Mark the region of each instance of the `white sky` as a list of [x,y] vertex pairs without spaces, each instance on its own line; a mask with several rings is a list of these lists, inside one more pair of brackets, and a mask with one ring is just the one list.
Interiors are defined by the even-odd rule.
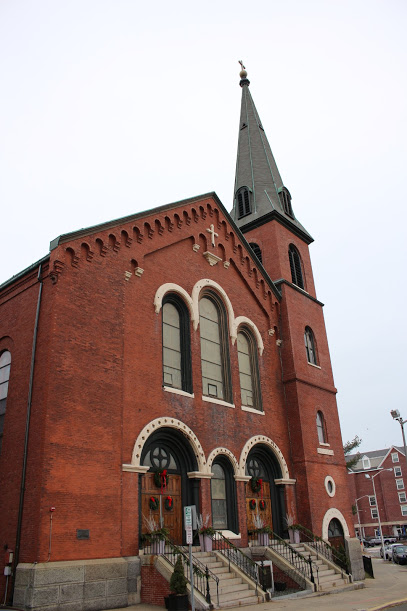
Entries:
[[298,0],[206,1],[72,0],[2,0],[0,7],[0,196],[1,208],[0,283],[48,253],[49,243],[57,235],[214,190],[227,208],[231,209],[240,105],[239,58],[246,64],[254,99],[284,181],[292,195],[295,214],[315,239],[311,251],[318,296],[324,304],[344,441],[358,434],[366,451],[401,443],[401,429],[388,412],[397,407],[407,419],[405,391],[407,333],[405,321],[407,248],[406,243],[406,198],[407,127],[406,123],[407,3],[403,0]]

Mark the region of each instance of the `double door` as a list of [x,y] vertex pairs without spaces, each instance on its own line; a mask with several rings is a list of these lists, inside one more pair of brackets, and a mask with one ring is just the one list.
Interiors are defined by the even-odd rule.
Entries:
[[[167,486],[163,490],[155,485],[154,478],[154,473],[146,473],[142,478],[142,501],[141,505],[142,515],[142,534],[148,533],[144,517],[153,516],[158,527],[161,525],[169,529],[169,536],[172,541],[177,544],[182,544],[182,509],[181,486],[181,475],[169,474]],[[158,501],[156,509],[151,509],[152,499]]]

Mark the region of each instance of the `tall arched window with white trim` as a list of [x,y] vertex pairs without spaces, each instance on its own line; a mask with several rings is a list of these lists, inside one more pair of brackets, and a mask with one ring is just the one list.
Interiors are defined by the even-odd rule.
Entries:
[[251,333],[246,328],[242,328],[237,335],[237,343],[241,398],[242,406],[244,406],[260,410],[262,410],[257,353],[257,345],[255,340]]
[[230,402],[232,401],[230,366],[228,344],[228,339],[227,318],[225,309],[220,299],[213,293],[205,293],[200,300],[200,327],[202,379],[203,395]]
[[184,302],[177,295],[169,294],[163,299],[162,318],[163,360],[163,385],[172,388],[182,390],[186,392],[192,393],[192,380],[191,363],[190,340],[190,323],[188,310]]
[[327,443],[327,438],[326,427],[324,417],[321,411],[318,411],[316,417],[316,424],[319,443]]
[[308,363],[314,365],[318,365],[317,359],[316,346],[315,341],[314,334],[311,328],[307,326],[304,333],[304,339],[306,351],[307,359]]
[[11,361],[11,353],[8,351],[4,351],[0,356],[0,455],[1,453],[3,436],[6,407],[7,398],[10,373]]

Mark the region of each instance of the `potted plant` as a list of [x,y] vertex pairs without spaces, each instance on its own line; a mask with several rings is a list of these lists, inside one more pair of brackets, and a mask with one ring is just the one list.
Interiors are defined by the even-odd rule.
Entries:
[[286,518],[285,519],[287,527],[289,534],[290,543],[300,543],[300,532],[298,528],[298,525],[294,524],[294,519],[290,514],[286,514]]
[[188,601],[187,580],[185,576],[185,573],[181,555],[179,554],[172,574],[170,580],[170,595],[165,600],[166,606],[169,611],[188,611]]
[[254,532],[256,532],[258,537],[258,544],[261,546],[268,546],[270,537],[273,533],[269,525],[267,525],[262,517],[257,514],[254,518],[254,524],[255,528]]
[[165,539],[169,536],[169,532],[168,528],[159,525],[154,516],[150,515],[149,517],[143,516],[143,519],[147,528],[148,532],[144,534],[144,539],[150,543],[151,547],[151,554],[163,554],[165,549]]
[[201,513],[197,518],[197,522],[199,539],[200,543],[201,551],[212,551],[213,543],[212,537],[215,533],[215,529],[208,525],[210,517],[208,513],[204,519]]

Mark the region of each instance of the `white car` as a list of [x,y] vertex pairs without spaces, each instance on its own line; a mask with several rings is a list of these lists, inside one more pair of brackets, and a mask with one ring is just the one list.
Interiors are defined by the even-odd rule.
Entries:
[[[392,551],[394,546],[400,545],[401,544],[393,543],[384,546],[384,555],[385,553],[384,559],[391,561],[392,559]],[[383,549],[381,546],[380,551],[380,555],[383,559]]]

